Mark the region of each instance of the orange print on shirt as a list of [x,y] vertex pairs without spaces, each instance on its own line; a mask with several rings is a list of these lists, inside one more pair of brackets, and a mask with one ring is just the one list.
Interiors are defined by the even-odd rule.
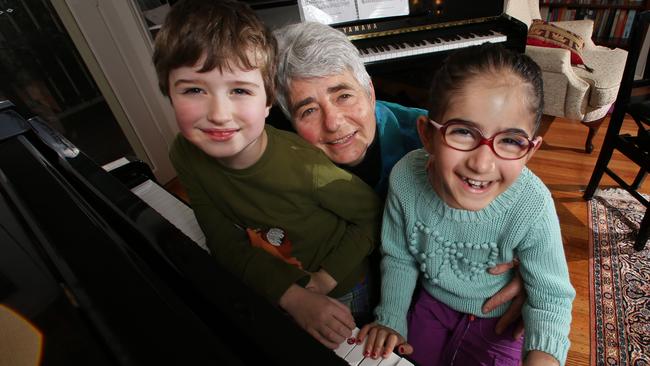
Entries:
[[272,228],[265,231],[258,229],[253,229],[247,228],[246,230],[251,246],[259,248],[284,261],[301,269],[303,269],[302,264],[297,258],[291,255],[292,249],[292,244],[288,239],[284,230],[277,228]]

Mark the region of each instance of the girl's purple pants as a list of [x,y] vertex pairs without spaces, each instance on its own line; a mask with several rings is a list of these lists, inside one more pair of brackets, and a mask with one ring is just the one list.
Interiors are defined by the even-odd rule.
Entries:
[[452,365],[465,366],[481,365],[488,366],[518,366],[522,355],[523,337],[514,341],[512,334],[515,324],[506,329],[501,335],[497,335],[494,330],[498,318],[478,318],[473,315],[461,313],[436,300],[423,289],[421,289],[408,315],[408,343],[414,347],[414,352],[410,357],[420,366],[448,366]]

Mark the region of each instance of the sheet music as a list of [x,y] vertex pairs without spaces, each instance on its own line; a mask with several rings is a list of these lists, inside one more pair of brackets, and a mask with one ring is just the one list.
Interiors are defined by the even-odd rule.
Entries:
[[299,0],[298,3],[301,19],[304,21],[315,21],[327,24],[333,24],[358,20],[370,19],[390,16],[409,15],[409,0]]
[[315,21],[326,24],[331,24],[351,21],[359,19],[358,17],[355,0],[299,0],[299,8],[302,19],[306,21]]
[[409,4],[408,0],[357,0],[357,4],[359,16],[359,19],[370,19],[392,16],[409,15]]
[[210,252],[205,243],[205,236],[202,231],[191,208],[185,204],[151,180],[148,180],[130,190],[139,197],[195,242],[203,249]]

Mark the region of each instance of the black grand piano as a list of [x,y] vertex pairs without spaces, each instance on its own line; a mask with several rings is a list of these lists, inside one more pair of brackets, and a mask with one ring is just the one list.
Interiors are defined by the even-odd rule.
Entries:
[[[37,347],[41,365],[344,365],[345,361],[315,341],[286,315],[218,266],[209,254],[128,189],[141,181],[154,178],[136,162],[133,169],[127,164],[109,174],[37,117],[25,121],[6,100],[0,106],[0,323],[10,314],[28,324],[40,337]],[[18,334],[7,334],[7,322],[0,325],[0,343],[5,335],[14,341]],[[12,352],[18,353],[31,345],[17,344]],[[0,354],[0,361],[19,356],[13,354]]]

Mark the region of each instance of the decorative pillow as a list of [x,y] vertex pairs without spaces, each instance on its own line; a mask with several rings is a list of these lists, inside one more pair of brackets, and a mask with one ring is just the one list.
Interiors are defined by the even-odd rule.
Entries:
[[574,33],[554,25],[548,23],[539,19],[534,19],[529,29],[527,39],[527,45],[545,47],[562,48],[571,51],[571,63],[575,65],[584,65],[582,58],[582,52],[584,44],[582,37]]

